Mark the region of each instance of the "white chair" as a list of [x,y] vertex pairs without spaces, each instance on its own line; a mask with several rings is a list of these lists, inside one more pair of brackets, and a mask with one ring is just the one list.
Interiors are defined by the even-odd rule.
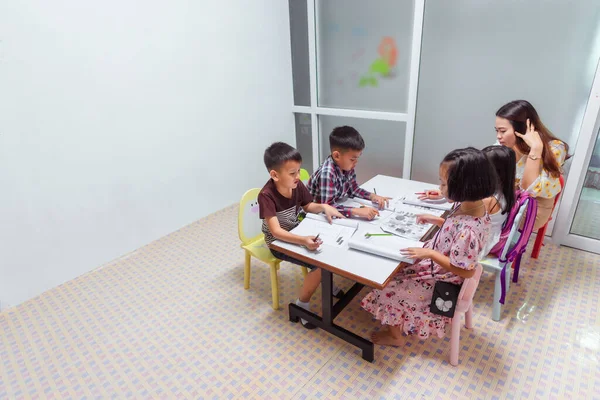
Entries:
[[508,293],[510,283],[511,267],[512,262],[502,262],[499,260],[505,260],[507,255],[512,249],[517,242],[521,234],[519,227],[526,210],[529,200],[528,198],[521,206],[515,218],[510,232],[505,245],[499,258],[487,255],[480,261],[484,271],[494,273],[495,275],[495,284],[493,302],[493,307],[492,318],[495,322],[500,320],[502,303],[500,303],[502,291],[502,272],[504,269],[505,290],[505,294]]

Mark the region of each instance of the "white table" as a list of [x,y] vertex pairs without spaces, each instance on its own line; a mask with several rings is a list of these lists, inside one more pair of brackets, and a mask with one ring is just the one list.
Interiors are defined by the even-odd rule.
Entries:
[[[360,291],[365,285],[371,287],[379,289],[384,288],[403,264],[393,260],[363,252],[351,249],[332,247],[321,253],[310,252],[303,247],[277,240],[271,246],[276,250],[320,268],[322,275],[322,317],[304,309],[293,303],[289,304],[290,321],[297,322],[302,318],[328,332],[362,349],[362,357],[366,360],[372,362],[374,358],[374,347],[372,342],[336,325],[333,320],[343,309]],[[377,176],[364,183],[361,187],[371,192],[375,189],[380,196],[397,197],[410,193],[431,189],[437,189],[437,185],[381,175]],[[357,282],[334,306],[332,291],[333,273]],[[356,219],[361,224],[369,224],[369,222]]]

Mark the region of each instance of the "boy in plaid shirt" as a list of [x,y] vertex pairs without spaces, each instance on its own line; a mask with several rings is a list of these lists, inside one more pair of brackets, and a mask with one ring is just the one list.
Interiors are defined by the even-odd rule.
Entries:
[[360,188],[357,183],[354,169],[365,146],[364,140],[357,130],[349,126],[342,126],[334,129],[329,136],[331,154],[321,166],[311,177],[308,183],[308,188],[313,197],[315,202],[332,205],[346,217],[356,216],[371,220],[380,213],[376,209],[371,207],[354,208],[338,204],[349,198],[356,197],[370,200],[381,209],[388,203],[389,198],[380,196]]

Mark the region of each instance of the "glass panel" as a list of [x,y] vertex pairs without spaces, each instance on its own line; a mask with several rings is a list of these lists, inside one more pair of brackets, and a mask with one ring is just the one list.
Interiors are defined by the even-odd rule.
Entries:
[[309,60],[308,33],[307,0],[289,0],[290,27],[292,66],[294,97],[294,104],[302,106],[310,106],[310,83]]
[[402,177],[403,167],[404,148],[406,124],[404,122],[340,117],[319,115],[320,127],[320,145],[321,163],[330,155],[329,135],[335,127],[345,125],[351,126],[358,130],[363,138],[366,146],[356,168],[357,180],[360,184],[379,174],[397,177]]
[[328,107],[403,112],[407,111],[410,61],[414,6],[414,1],[380,0],[376,2],[367,2],[363,0],[317,0],[317,24],[318,100],[319,106]]
[[311,175],[313,171],[312,140],[311,114],[296,113],[295,116],[296,138],[296,147],[302,156],[303,160],[302,164],[302,168],[306,169]]
[[600,8],[597,0],[570,1],[566,0],[490,1],[457,0],[453,1],[429,1],[425,3],[424,25],[411,178],[431,182],[437,182],[438,163],[446,153],[457,147],[474,146],[480,148],[495,143],[494,120],[496,111],[506,102],[520,98],[528,100],[535,106],[545,125],[574,149],[600,53]]
[[599,131],[583,185],[570,233],[600,240],[600,131]]

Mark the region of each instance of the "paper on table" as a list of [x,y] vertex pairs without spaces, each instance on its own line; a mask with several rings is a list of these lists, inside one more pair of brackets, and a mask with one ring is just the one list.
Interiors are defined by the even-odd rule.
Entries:
[[307,213],[306,218],[296,227],[289,232],[302,236],[319,236],[323,243],[323,245],[341,247],[347,247],[349,239],[358,227],[358,222],[344,219],[334,219],[332,225],[328,222],[326,217],[322,215]]
[[[375,208],[371,201],[363,199],[357,198],[350,198],[338,204],[354,208],[358,208],[364,205],[368,205],[369,206]],[[379,216],[376,216],[373,220],[367,221],[369,220],[364,220],[364,222],[374,225],[380,225],[380,221],[385,218],[389,217],[393,211],[394,210],[388,207],[382,210],[379,210]],[[356,217],[355,219],[360,217]]]
[[[359,198],[352,198],[351,200],[362,205],[364,205],[378,209],[377,205],[375,204],[370,200]],[[390,211],[394,211],[395,205],[392,198],[389,202],[388,206],[384,207],[383,211],[384,210]]]
[[403,256],[400,252],[401,249],[412,247],[423,247],[424,243],[419,241],[415,241],[397,236],[379,236],[365,237],[365,233],[370,232],[370,229],[364,229],[362,228],[357,230],[350,240],[349,245],[350,248],[377,255],[403,262],[414,263],[414,260]]
[[404,209],[398,209],[387,218],[381,221],[381,229],[386,232],[412,240],[419,241],[433,225],[428,223],[424,224],[417,224],[416,219],[417,214],[423,212],[415,212],[407,207]]
[[405,204],[415,205],[428,208],[445,210],[449,210],[452,208],[453,204],[446,201],[442,202],[425,201],[418,199],[418,195],[411,193],[400,197],[399,200]]
[[[356,229],[358,228],[358,223],[359,222],[344,218],[334,218],[331,223],[335,225],[340,225]],[[307,213],[305,217],[311,219],[325,223],[329,225],[329,221],[328,221],[326,216],[322,214]]]

